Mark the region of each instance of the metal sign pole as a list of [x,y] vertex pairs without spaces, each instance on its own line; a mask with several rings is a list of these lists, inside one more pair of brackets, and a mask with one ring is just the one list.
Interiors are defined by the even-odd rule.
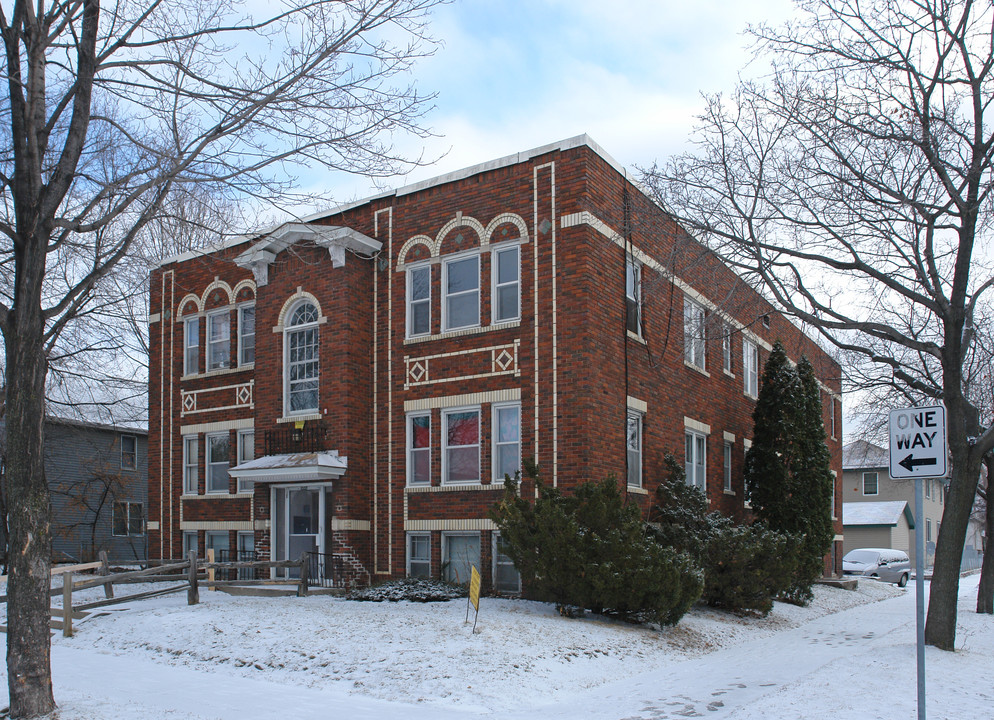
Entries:
[[916,581],[917,649],[917,696],[918,720],[926,720],[925,669],[925,650],[924,633],[925,623],[924,600],[924,561],[926,548],[924,524],[925,522],[923,497],[924,493],[923,478],[915,478],[916,551]]

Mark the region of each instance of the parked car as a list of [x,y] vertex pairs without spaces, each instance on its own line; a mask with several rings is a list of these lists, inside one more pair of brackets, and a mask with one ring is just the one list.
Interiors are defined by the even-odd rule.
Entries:
[[891,583],[897,583],[899,587],[905,587],[910,577],[910,562],[907,553],[899,550],[876,548],[863,548],[852,550],[843,557],[843,574],[848,575],[854,575],[868,577]]

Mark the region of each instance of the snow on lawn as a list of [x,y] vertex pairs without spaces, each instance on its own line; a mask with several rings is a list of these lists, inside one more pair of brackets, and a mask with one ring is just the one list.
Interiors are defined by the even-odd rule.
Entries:
[[[266,718],[290,712],[300,718],[325,717],[341,710],[354,717],[419,719],[475,716],[530,717],[663,719],[697,715],[741,718],[907,718],[914,714],[914,593],[888,585],[862,581],[857,592],[819,586],[810,608],[778,604],[768,618],[745,618],[697,607],[674,628],[657,629],[591,616],[571,620],[560,617],[551,606],[531,601],[483,599],[476,635],[465,623],[466,600],[437,603],[368,603],[329,597],[249,598],[202,591],[200,605],[187,607],[184,593],[142,601],[78,623],[75,638],[53,637],[53,663],[60,720],[144,718]],[[994,658],[994,621],[971,613],[977,581],[975,576],[963,579],[957,654],[929,650],[929,717],[994,716],[994,702],[985,675]]]

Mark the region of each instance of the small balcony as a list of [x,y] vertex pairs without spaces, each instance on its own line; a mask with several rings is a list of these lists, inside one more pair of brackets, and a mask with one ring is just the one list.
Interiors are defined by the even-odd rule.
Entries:
[[272,455],[311,452],[316,452],[328,450],[327,443],[328,429],[323,421],[308,421],[303,428],[296,428],[291,426],[264,431],[264,455]]

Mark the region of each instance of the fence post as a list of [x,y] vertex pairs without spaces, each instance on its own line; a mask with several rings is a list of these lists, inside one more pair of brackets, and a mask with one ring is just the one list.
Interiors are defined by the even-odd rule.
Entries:
[[309,559],[309,555],[306,551],[301,554],[300,563],[300,580],[297,595],[299,597],[306,597],[308,593],[309,568],[310,564]]
[[197,555],[195,550],[191,550],[188,554],[189,567],[188,570],[188,580],[190,586],[188,590],[188,605],[195,605],[199,603],[199,594],[197,574]]
[[207,581],[208,591],[217,591],[217,587],[213,584],[215,580],[215,569],[213,566],[216,557],[214,548],[209,548],[206,550],[207,560]]
[[73,581],[71,572],[63,572],[63,636],[69,638],[73,636],[72,621],[72,595]]
[[[106,576],[110,574],[109,567],[108,555],[106,550],[101,550],[98,555],[99,559],[102,565],[98,572],[102,576]],[[109,599],[114,598],[113,584],[110,581],[104,584],[105,597]]]

